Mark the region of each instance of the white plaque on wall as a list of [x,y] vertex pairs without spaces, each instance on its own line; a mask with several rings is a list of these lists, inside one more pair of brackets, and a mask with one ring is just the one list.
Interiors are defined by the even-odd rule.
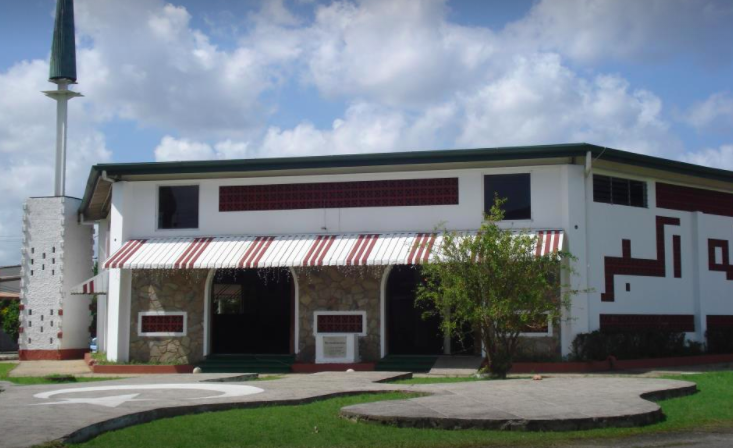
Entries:
[[323,354],[324,358],[343,358],[347,357],[347,338],[344,336],[323,336]]

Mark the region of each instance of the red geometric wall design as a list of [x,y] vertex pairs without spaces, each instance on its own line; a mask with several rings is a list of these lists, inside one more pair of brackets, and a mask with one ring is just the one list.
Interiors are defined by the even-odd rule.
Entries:
[[369,181],[312,183],[261,185],[241,186],[220,186],[219,212],[238,211],[308,209],[329,208],[382,207],[411,206],[458,205],[458,178],[434,178],[432,179],[416,179]]
[[733,217],[733,194],[703,189],[668,184],[656,182],[656,207],[691,212],[699,211],[704,213],[724,216]]
[[146,316],[141,316],[142,320],[141,329],[141,333],[183,333],[184,329],[184,315],[148,315]]
[[318,315],[317,322],[317,333],[363,333],[363,320],[362,315]]
[[695,330],[694,315],[658,315],[636,314],[600,314],[600,325],[601,331],[661,331],[694,332]]
[[[733,267],[730,263],[729,252],[729,244],[727,240],[715,239],[708,239],[708,252],[709,270],[712,271],[726,272],[726,280],[733,280]],[[716,260],[716,249],[720,248],[722,255],[722,259],[719,264]]]
[[[605,292],[601,294],[601,301],[606,302],[613,302],[615,298],[614,277],[617,275],[659,277],[666,277],[665,226],[669,225],[680,226],[679,218],[656,216],[656,249],[657,255],[656,259],[631,258],[631,242],[627,239],[622,239],[622,257],[616,257],[608,256],[604,258],[605,286]],[[681,264],[680,243],[678,239],[673,239],[674,277],[681,278]]]

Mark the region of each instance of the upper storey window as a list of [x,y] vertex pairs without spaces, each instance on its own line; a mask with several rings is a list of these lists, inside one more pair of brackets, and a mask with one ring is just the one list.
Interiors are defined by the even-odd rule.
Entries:
[[484,175],[484,210],[487,214],[494,203],[495,196],[506,199],[503,208],[505,213],[504,220],[527,220],[531,219],[531,204],[530,173],[522,173],[520,174],[492,175]]
[[593,179],[593,193],[595,202],[638,207],[647,207],[647,182],[594,174]]
[[158,229],[196,229],[199,225],[199,185],[191,186],[163,186],[159,187],[158,198]]

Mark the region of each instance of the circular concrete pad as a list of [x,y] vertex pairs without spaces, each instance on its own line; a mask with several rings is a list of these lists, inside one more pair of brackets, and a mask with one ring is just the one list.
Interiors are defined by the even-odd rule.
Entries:
[[403,400],[367,403],[345,407],[341,410],[341,416],[349,419],[412,427],[455,429],[469,428],[536,431],[563,431],[610,427],[643,426],[661,421],[664,417],[660,407],[648,399],[670,398],[695,393],[697,389],[694,383],[682,381],[654,379],[604,378],[551,378],[539,381],[525,380],[486,381],[434,385],[429,396]]

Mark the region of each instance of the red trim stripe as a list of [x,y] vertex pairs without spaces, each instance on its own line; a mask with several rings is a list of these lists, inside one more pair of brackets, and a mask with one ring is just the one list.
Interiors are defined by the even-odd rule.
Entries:
[[555,231],[555,238],[553,246],[553,253],[557,253],[559,251],[560,247],[560,241],[562,234],[560,231]]
[[260,261],[269,248],[272,243],[275,239],[275,238],[276,237],[272,236],[265,239],[265,243],[259,253],[257,257],[253,262],[251,267],[257,267]]
[[330,238],[330,236],[324,236],[319,243],[310,260],[310,266],[315,266],[321,252],[326,245],[328,241]]
[[329,237],[329,240],[325,247],[323,251],[322,251],[317,263],[320,266],[322,266],[326,255],[335,241],[337,236],[333,235]]
[[198,250],[193,253],[189,262],[188,263],[184,263],[183,267],[191,269],[193,268],[196,261],[200,258],[203,253],[213,240],[213,237],[202,238],[202,244],[200,244]]
[[373,236],[369,234],[365,234],[361,245],[360,246],[359,250],[355,256],[353,262],[356,267],[360,264],[361,257],[365,250],[368,246],[372,237]]
[[238,265],[239,268],[243,268],[246,261],[251,253],[260,242],[262,238],[263,237],[256,237],[250,244],[242,257],[239,262]]
[[418,264],[423,252],[425,248],[425,241],[427,240],[428,234],[422,234],[422,235],[418,241],[417,250],[411,263],[416,264]]
[[547,237],[545,238],[545,242],[543,251],[543,255],[548,255],[550,247],[552,236],[555,233],[553,232],[548,231],[547,233]]
[[95,289],[94,287],[94,283],[93,279],[90,283],[89,281],[89,294],[94,294]]
[[302,265],[304,266],[308,266],[309,260],[316,248],[321,242],[323,238],[324,237],[320,234],[312,244],[309,250],[306,255],[302,261]]
[[144,245],[147,240],[135,240],[137,244],[134,245],[121,259],[117,261],[115,267],[119,268],[123,268],[125,263]]
[[87,294],[87,284],[85,284],[87,283],[83,284],[82,290],[83,294]]
[[420,240],[422,239],[423,235],[422,233],[418,233],[413,244],[413,246],[408,256],[407,260],[407,264],[413,264],[413,258],[420,244]]
[[359,249],[365,236],[366,235],[360,234],[354,246],[350,252],[347,258],[346,263],[347,266],[351,266],[352,262],[352,260]]
[[135,240],[129,240],[109,259],[105,262],[105,268],[114,268],[114,264],[135,244]]
[[177,269],[181,267],[181,264],[185,262],[188,258],[193,249],[198,243],[200,239],[195,237],[194,240],[188,245],[184,251],[178,258],[174,264],[173,267]]
[[541,256],[541,252],[543,245],[543,240],[544,232],[540,230],[537,234],[536,248],[535,255],[537,257]]
[[367,263],[368,258],[374,247],[380,235],[376,234],[372,234],[374,235],[370,235],[371,241],[369,244],[368,240],[365,244],[366,249],[364,252],[363,256],[361,258],[361,265],[366,265]]
[[427,263],[431,252],[435,243],[437,237],[437,233],[432,233],[430,239],[423,258],[422,261],[423,263]]

